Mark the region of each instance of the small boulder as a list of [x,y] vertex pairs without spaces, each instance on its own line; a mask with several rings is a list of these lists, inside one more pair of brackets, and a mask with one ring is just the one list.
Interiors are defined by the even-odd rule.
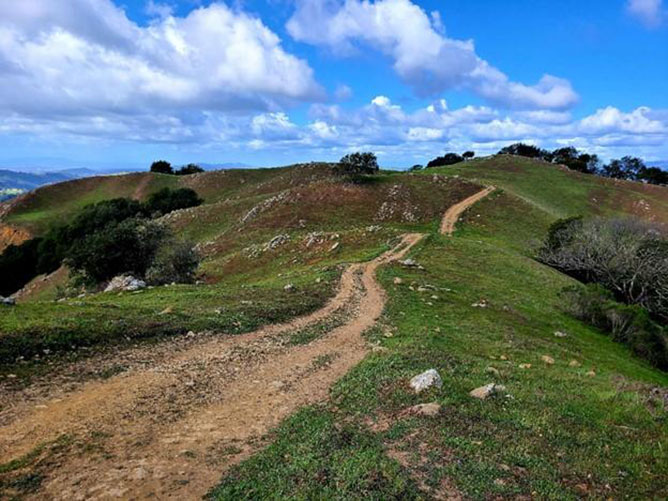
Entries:
[[16,302],[14,298],[12,297],[6,297],[0,296],[0,304],[2,304],[6,306],[15,306],[16,304]]
[[521,369],[530,369],[532,366],[532,364],[528,363],[522,363],[521,365],[520,363],[518,367]]
[[440,375],[436,369],[430,369],[412,378],[409,385],[413,388],[416,393],[419,393],[432,387],[432,386],[436,386],[437,388],[441,388],[443,383]]
[[553,365],[555,362],[555,360],[551,357],[547,355],[543,355],[541,358],[541,359],[545,364],[549,365]]
[[399,277],[395,277],[393,282],[395,285],[399,285],[403,283],[403,280]]
[[493,395],[497,393],[503,392],[506,390],[505,386],[493,383],[489,383],[489,384],[479,387],[473,390],[469,393],[471,397],[478,398],[476,399],[484,400]]
[[568,334],[564,332],[560,331],[555,331],[554,334],[555,337],[560,338],[564,338],[568,336]]
[[296,291],[296,288],[293,283],[292,285],[291,283],[284,286],[284,291],[288,292],[292,292]]
[[105,292],[128,291],[135,291],[146,288],[147,284],[142,280],[136,278],[131,275],[120,275],[113,278],[108,284],[104,291]]
[[569,366],[575,368],[580,367],[581,365],[581,363],[576,360],[572,360],[569,362]]
[[594,377],[596,376],[596,372],[593,370],[591,370],[586,373],[586,375],[589,377]]
[[497,369],[493,367],[490,366],[485,369],[485,372],[491,374],[495,376],[499,376],[500,375],[500,371]]
[[170,306],[167,307],[158,314],[161,315],[165,315],[170,314],[173,312],[173,308]]
[[407,413],[414,415],[425,417],[435,417],[439,415],[442,410],[442,406],[434,401],[430,403],[426,403],[420,404],[410,407],[407,411]]

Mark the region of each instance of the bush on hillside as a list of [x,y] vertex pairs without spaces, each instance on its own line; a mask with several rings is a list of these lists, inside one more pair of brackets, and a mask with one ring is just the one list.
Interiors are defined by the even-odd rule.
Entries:
[[379,166],[377,162],[377,158],[375,154],[370,152],[357,152],[343,156],[335,168],[335,171],[339,174],[355,178],[362,176],[376,174],[379,170]]
[[182,188],[173,190],[169,188],[165,188],[150,196],[145,205],[146,211],[150,214],[156,214],[163,215],[176,210],[202,205],[203,200],[199,198],[197,194],[194,190],[187,188]]
[[551,153],[536,146],[523,143],[516,143],[505,147],[500,150],[498,154],[506,154],[526,157],[531,158],[538,158],[547,160],[551,160]]
[[473,151],[467,151],[463,153],[462,156],[465,160],[469,160],[474,158],[475,156],[475,152]]
[[153,162],[150,167],[150,172],[166,174],[173,174],[174,172],[172,167],[170,163],[164,160],[159,160]]
[[600,161],[597,155],[593,155],[585,153],[580,153],[575,147],[565,147],[563,148],[557,149],[552,152],[552,163],[566,165],[569,169],[584,173],[593,174],[599,172]]
[[204,171],[204,169],[200,167],[200,166],[196,164],[190,163],[180,168],[179,170],[175,171],[176,176],[177,175],[188,175],[205,172]]
[[569,287],[563,290],[561,295],[564,300],[565,309],[574,316],[606,332],[610,333],[613,340],[627,345],[636,354],[662,370],[668,370],[668,339],[666,329],[653,321],[646,309],[636,305],[626,305],[616,302],[611,292],[597,284],[589,284],[583,287],[579,286]]
[[420,164],[414,164],[409,170],[409,172],[414,172],[419,171],[424,169],[424,166]]
[[656,318],[668,321],[668,241],[657,226],[644,221],[628,219],[598,219],[586,220],[573,218],[558,221],[552,226],[538,256],[541,261],[587,283],[598,283],[613,293],[618,300],[627,304],[642,306]]
[[437,167],[442,166],[453,165],[464,161],[463,157],[456,153],[446,153],[444,156],[438,157],[432,160],[427,164],[427,168]]
[[38,250],[41,241],[40,237],[23,242],[21,245],[11,245],[7,247],[0,257],[0,296],[8,296],[22,287],[35,276],[39,257]]
[[120,274],[129,273],[142,278],[152,263],[161,244],[168,234],[166,228],[159,224],[149,220],[137,218],[131,218],[118,223],[108,225],[96,232],[74,243],[66,261],[69,267],[85,276],[90,283],[99,283],[110,279]]
[[149,283],[153,285],[161,285],[169,283],[193,283],[195,280],[195,274],[200,262],[200,256],[194,248],[193,244],[189,242],[178,241],[169,241],[162,245],[158,251],[151,265],[146,272],[146,278]]

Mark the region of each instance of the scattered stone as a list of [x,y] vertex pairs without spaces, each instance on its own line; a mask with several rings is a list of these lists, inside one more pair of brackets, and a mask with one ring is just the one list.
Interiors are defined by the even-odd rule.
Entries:
[[521,365],[520,363],[518,367],[521,369],[530,369],[532,366],[532,364],[528,363],[522,363]]
[[498,376],[500,375],[500,371],[497,369],[493,367],[490,366],[485,369],[486,374],[487,373],[492,374],[496,376]]
[[194,338],[196,336],[195,332],[191,330],[192,331],[188,331],[186,335],[187,338]]
[[410,258],[409,258],[402,261],[398,261],[399,263],[400,264],[406,267],[415,268],[421,268],[421,266],[414,260]]
[[411,407],[406,411],[410,414],[426,417],[435,417],[439,415],[442,410],[442,406],[435,402],[419,404]]
[[596,372],[593,370],[591,370],[585,374],[589,377],[594,377],[596,376]]
[[131,275],[120,275],[112,279],[104,290],[104,292],[129,291],[135,291],[146,288],[147,284],[142,280],[137,279]]
[[483,400],[494,394],[503,392],[506,390],[505,386],[493,383],[489,383],[489,384],[479,387],[473,390],[469,393],[471,397]]
[[374,233],[379,231],[382,229],[381,226],[377,225],[370,225],[372,226],[368,226],[366,229],[367,232]]
[[173,307],[169,306],[167,307],[159,313],[159,315],[163,315],[170,314],[173,312]]
[[576,360],[572,360],[569,362],[569,366],[572,367],[576,368],[581,366],[581,363]]
[[553,365],[555,362],[555,360],[551,357],[547,355],[543,355],[541,358],[541,359],[545,364],[549,365]]
[[410,386],[414,389],[416,393],[419,393],[434,386],[441,388],[443,383],[440,375],[436,369],[430,369],[412,378],[410,382]]
[[483,299],[478,302],[471,305],[472,307],[481,308],[487,308],[488,306],[487,300]]
[[340,242],[336,242],[330,249],[330,251],[334,251],[339,248],[340,244]]
[[394,283],[395,285],[399,285],[403,283],[403,280],[399,277],[395,277],[394,279]]
[[279,234],[273,238],[268,242],[266,246],[268,250],[273,250],[282,245],[286,243],[290,240],[290,236],[287,234]]
[[315,282],[317,283],[315,284],[320,284],[322,282],[322,278],[321,277],[317,277],[319,278],[316,278]]
[[555,331],[554,334],[555,337],[560,338],[564,338],[568,336],[568,334],[564,332],[560,331]]
[[431,298],[433,300],[437,300],[439,299],[438,296],[434,295],[432,295]]
[[505,355],[501,355],[499,358],[500,360],[507,361],[508,359],[509,358]]
[[6,306],[15,306],[16,304],[16,302],[14,298],[10,297],[6,297],[0,296],[0,304],[2,304]]
[[296,288],[293,283],[292,285],[291,283],[284,286],[284,291],[288,292],[292,292],[296,291]]
[[385,331],[383,334],[384,337],[387,338],[391,338],[395,335],[390,331]]
[[389,350],[385,347],[378,345],[374,345],[372,348],[372,353],[387,353]]
[[506,481],[504,479],[498,478],[494,480],[494,484],[497,486],[504,486],[506,485]]

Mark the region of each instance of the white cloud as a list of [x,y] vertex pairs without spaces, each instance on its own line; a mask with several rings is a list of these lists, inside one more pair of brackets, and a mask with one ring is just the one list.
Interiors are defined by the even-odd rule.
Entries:
[[650,28],[656,27],[662,24],[665,14],[662,0],[627,0],[627,11],[631,15]]
[[581,120],[579,128],[583,132],[589,134],[621,133],[638,134],[642,135],[647,134],[655,134],[668,133],[668,128],[666,124],[657,119],[651,118],[652,110],[646,107],[641,107],[636,109],[629,113],[625,113],[614,107],[610,106],[603,109],[599,109],[593,114]]
[[241,110],[277,110],[292,102],[317,100],[323,94],[308,63],[283,50],[279,38],[256,18],[219,4],[193,10],[185,17],[175,17],[157,4],[150,4],[158,15],[148,26],[142,27],[129,20],[123,11],[108,0],[31,0],[20,2],[0,2],[0,110],[4,115],[59,122],[76,122],[72,117],[85,116],[130,124],[139,115],[170,115],[177,120],[192,121],[192,114]]
[[564,109],[574,105],[579,98],[568,81],[549,75],[544,75],[537,84],[532,86],[512,81],[503,73],[478,56],[472,40],[464,41],[446,37],[440,16],[432,13],[431,17],[417,5],[408,0],[379,0],[372,2],[357,0],[298,0],[296,11],[287,24],[287,30],[295,40],[328,47],[341,55],[353,54],[357,44],[362,43],[373,47],[392,58],[395,72],[421,96],[433,95],[448,89],[468,89],[490,101],[511,108],[533,109],[537,108]]

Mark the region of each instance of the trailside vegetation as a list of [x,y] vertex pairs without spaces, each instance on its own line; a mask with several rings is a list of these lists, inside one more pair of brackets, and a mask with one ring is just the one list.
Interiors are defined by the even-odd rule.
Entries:
[[[70,224],[54,227],[43,236],[31,239],[19,245],[10,245],[0,257],[0,274],[3,278],[0,284],[0,295],[11,295],[37,275],[54,272],[67,259],[72,269],[82,271],[90,280],[101,281],[123,272],[137,272],[143,275],[150,264],[156,251],[146,239],[157,232],[155,223],[150,221],[150,217],[158,217],[175,210],[201,205],[202,201],[194,190],[186,188],[173,190],[166,188],[151,196],[145,203],[125,198],[113,199],[85,206]],[[137,264],[130,264],[135,259]]]

